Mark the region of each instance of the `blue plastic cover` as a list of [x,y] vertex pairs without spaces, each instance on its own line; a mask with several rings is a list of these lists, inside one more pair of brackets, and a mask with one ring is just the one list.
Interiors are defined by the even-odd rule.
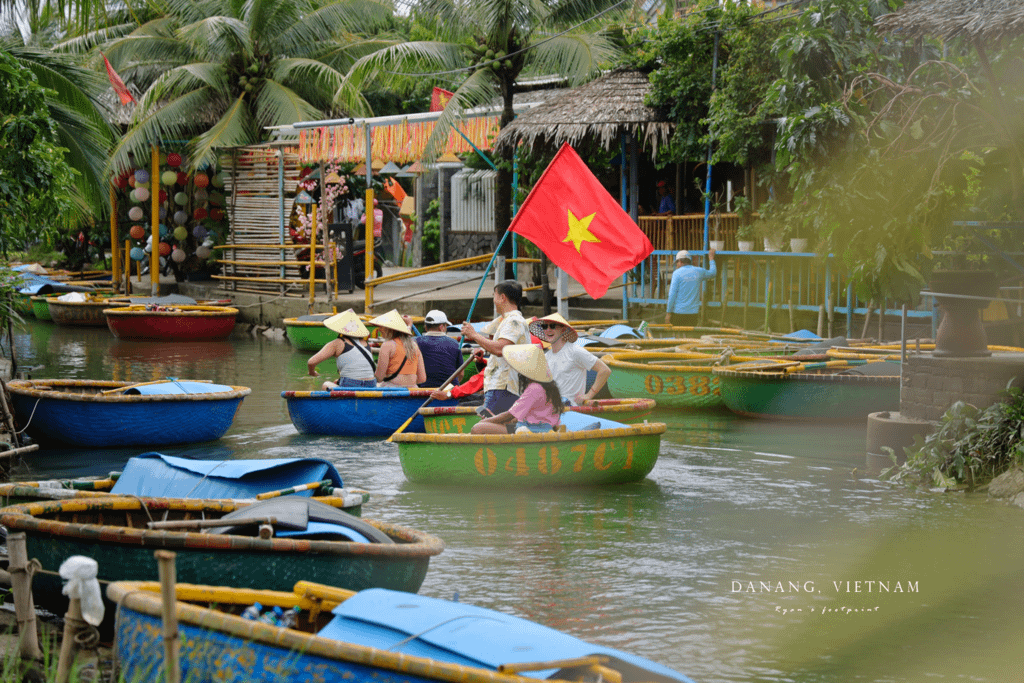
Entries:
[[[579,413],[568,410],[560,416],[561,423],[566,425],[566,430],[572,432],[586,430],[597,428],[601,429],[624,428],[629,425],[590,414]],[[598,423],[599,427],[594,427],[594,423]]]
[[600,333],[599,337],[611,338],[615,339],[627,336],[637,338],[643,338],[635,330],[634,328],[624,324],[615,324]]
[[[156,497],[225,499],[236,498],[254,498],[257,494],[330,479],[335,488],[343,487],[341,476],[329,461],[314,458],[254,460],[250,459],[219,461],[190,460],[151,452],[128,460],[120,477],[112,489],[112,493]],[[291,495],[312,496],[311,490]]]
[[784,339],[796,339],[813,340],[815,341],[823,339],[807,329],[802,329],[783,336]]
[[[451,663],[495,669],[502,664],[547,661],[603,654],[644,669],[647,673],[638,680],[692,682],[689,678],[664,666],[638,656],[595,645],[528,620],[479,607],[402,592],[376,588],[361,591],[333,609],[334,618],[317,636]],[[543,679],[551,676],[557,670],[521,672],[522,676]]]
[[140,395],[195,394],[229,392],[233,390],[231,386],[208,383],[172,380],[155,384],[146,384],[126,389],[123,393],[127,395]]
[[279,537],[300,538],[315,536],[332,536],[341,541],[368,543],[372,541],[365,536],[353,529],[336,524],[323,522],[309,521],[305,530],[275,529],[275,536]]

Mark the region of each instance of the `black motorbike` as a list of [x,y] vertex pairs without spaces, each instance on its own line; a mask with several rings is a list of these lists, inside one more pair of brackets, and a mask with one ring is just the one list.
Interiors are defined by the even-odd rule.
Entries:
[[[365,289],[365,256],[366,248],[364,239],[353,242],[352,261],[353,278],[356,286],[361,289]],[[382,245],[380,240],[375,240],[375,250],[374,269],[378,278],[383,276],[382,261],[379,257],[380,249]]]

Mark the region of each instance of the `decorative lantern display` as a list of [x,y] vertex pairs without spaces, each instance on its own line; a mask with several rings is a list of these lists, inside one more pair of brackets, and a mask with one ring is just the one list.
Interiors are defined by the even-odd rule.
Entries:
[[208,194],[206,190],[202,189],[196,189],[193,193],[193,199],[198,203],[205,203],[208,199]]
[[171,258],[174,262],[179,263],[183,262],[187,256],[184,250],[179,248],[175,248],[171,253]]
[[117,177],[114,182],[116,186],[120,189],[126,189],[128,186],[128,173],[123,173]]
[[180,191],[175,194],[174,199],[176,204],[183,206],[187,204],[188,200],[187,193]]
[[209,182],[209,178],[206,174],[202,173],[197,173],[193,178],[193,183],[195,187],[200,188],[204,188],[208,186]]
[[198,220],[202,220],[207,218],[208,214],[208,210],[202,207],[198,207],[193,212],[193,218],[198,221]]
[[206,228],[203,224],[199,223],[194,226],[192,233],[196,240],[200,241],[200,242],[204,240],[208,234],[208,230]]
[[180,154],[176,152],[171,152],[167,154],[167,164],[173,167],[177,167],[181,165],[182,159]]
[[148,189],[143,187],[137,187],[134,191],[136,197],[136,201],[141,202],[147,201],[150,197],[150,193]]
[[211,183],[214,187],[219,189],[224,187],[226,181],[226,177],[224,172],[220,172],[211,178]]
[[161,165],[167,165],[167,154],[164,152],[160,152],[158,156],[160,166]]
[[178,174],[174,171],[168,170],[161,173],[161,182],[166,185],[173,185],[177,183]]
[[165,267],[167,262],[165,257],[162,256],[158,258],[160,270],[161,269],[162,271]]
[[158,251],[161,256],[166,256],[170,254],[172,249],[170,244],[166,242],[161,241],[158,246]]
[[167,213],[167,211],[165,207],[161,206],[159,210],[159,218],[161,221],[166,219]]
[[219,208],[213,208],[210,212],[210,218],[215,221],[223,220],[225,214],[223,210]]
[[139,203],[141,200],[138,198],[137,191],[133,189],[129,194],[129,197],[132,202]]
[[128,212],[128,216],[131,220],[135,221],[139,221],[143,219],[145,214],[142,208],[137,206],[132,206]]
[[150,178],[149,172],[144,169],[139,169],[135,171],[134,175],[136,183],[147,183]]
[[163,204],[167,201],[167,197],[168,197],[167,193],[165,190],[161,189],[158,195],[159,199],[159,203]]
[[183,210],[180,210],[174,213],[174,221],[179,225],[183,225],[187,222],[188,218],[187,212]]
[[151,243],[147,243],[145,247],[144,248],[144,252],[148,254],[152,252],[152,247]]
[[177,171],[177,184],[183,186],[187,185],[188,181],[188,174],[182,171]]
[[129,187],[134,188],[136,183],[134,172],[131,172],[127,178],[127,182]]
[[160,223],[158,227],[158,231],[160,239],[164,239],[167,235],[169,231],[165,224]]
[[143,249],[136,246],[131,249],[129,253],[131,259],[137,261],[141,261],[145,257],[145,253]]
[[212,205],[219,206],[223,206],[224,202],[224,196],[222,193],[215,191],[209,193],[209,201]]
[[141,240],[145,235],[145,230],[143,226],[136,224],[131,227],[129,231],[130,237],[137,240]]
[[173,234],[175,239],[180,242],[185,240],[188,236],[188,232],[186,228],[182,226],[175,227]]
[[205,260],[209,258],[212,253],[212,249],[204,245],[197,248],[196,251],[196,256],[200,259]]

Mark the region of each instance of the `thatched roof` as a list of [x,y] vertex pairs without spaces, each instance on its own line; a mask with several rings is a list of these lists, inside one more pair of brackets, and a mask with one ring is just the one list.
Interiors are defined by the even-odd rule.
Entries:
[[531,147],[541,142],[556,147],[565,142],[575,145],[583,141],[596,142],[608,150],[618,146],[621,134],[628,132],[635,134],[640,141],[655,153],[659,144],[667,143],[673,125],[666,121],[656,109],[645,105],[644,99],[650,88],[648,78],[643,72],[623,69],[611,72],[584,85],[565,91],[563,95],[521,114],[510,124],[503,129],[495,143],[495,148],[523,143]]
[[958,38],[986,41],[1024,34],[1024,3],[1020,0],[912,0],[896,12],[880,17],[876,22],[877,29],[913,38],[925,37]]

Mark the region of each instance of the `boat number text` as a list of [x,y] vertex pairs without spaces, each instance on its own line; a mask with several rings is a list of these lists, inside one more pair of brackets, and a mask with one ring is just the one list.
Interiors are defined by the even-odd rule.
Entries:
[[[573,472],[582,472],[585,468],[603,471],[615,467],[624,470],[631,469],[636,441],[628,440],[624,443],[625,449],[616,449],[616,455],[607,459],[608,442],[599,443],[592,451],[589,443],[580,443],[566,447],[545,445],[536,450],[531,446],[531,454],[527,456],[527,447],[518,447],[514,455],[507,458],[503,464],[504,470],[518,476],[528,476],[534,472],[543,475],[555,475],[565,467],[571,467]],[[479,448],[475,454],[474,463],[476,469],[481,475],[490,476],[496,473],[499,463],[496,454],[489,448]]]
[[719,395],[720,390],[716,383],[712,385],[713,377],[708,375],[676,376],[666,378],[652,374],[645,377],[645,386],[648,394],[662,394],[675,395],[688,393],[697,396],[702,396],[710,394]]

